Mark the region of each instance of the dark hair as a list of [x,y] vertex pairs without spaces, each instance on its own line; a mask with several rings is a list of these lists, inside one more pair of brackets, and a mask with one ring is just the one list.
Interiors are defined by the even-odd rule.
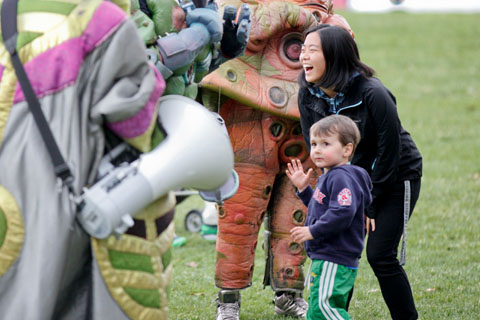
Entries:
[[[321,24],[308,29],[304,33],[304,40],[309,33],[316,32],[320,37],[321,46],[326,64],[325,71],[319,82],[312,85],[328,89],[332,89],[337,92],[341,92],[345,89],[354,73],[358,72],[365,77],[372,77],[376,72],[370,67],[360,61],[358,49],[354,39],[348,31],[340,27],[327,24]],[[301,87],[312,86],[305,80],[305,72],[303,69],[298,80]]]
[[359,130],[357,126],[353,120],[346,116],[336,114],[325,117],[313,124],[310,128],[310,136],[322,137],[325,136],[330,136],[334,134],[338,134],[339,140],[343,146],[347,145],[348,143],[352,143],[353,147],[352,153],[349,158],[350,162],[353,158],[354,152],[361,138]]

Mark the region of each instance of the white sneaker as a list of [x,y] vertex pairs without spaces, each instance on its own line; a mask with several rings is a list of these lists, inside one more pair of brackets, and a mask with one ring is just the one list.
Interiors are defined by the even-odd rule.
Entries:
[[218,294],[216,301],[217,305],[217,311],[216,320],[239,320],[240,309],[240,305],[241,301],[240,292],[236,290],[221,290]]
[[276,295],[274,299],[275,309],[275,314],[280,315],[296,317],[304,318],[308,309],[308,305],[302,297],[301,293],[288,292],[284,292],[284,293],[280,295]]

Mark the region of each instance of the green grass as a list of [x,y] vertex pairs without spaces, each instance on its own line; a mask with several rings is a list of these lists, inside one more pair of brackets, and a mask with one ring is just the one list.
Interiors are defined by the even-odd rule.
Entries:
[[[354,31],[363,61],[375,68],[378,75],[397,97],[398,107],[403,126],[411,133],[424,158],[424,172],[421,195],[409,227],[406,271],[410,280],[421,319],[480,319],[480,313],[480,136],[480,15],[391,13],[387,14],[361,14],[343,12]],[[188,208],[201,207],[202,203],[198,198],[192,197],[179,206],[175,219],[177,234],[187,237],[187,245],[173,250],[174,274],[170,289],[170,319],[215,319],[215,296],[218,290],[214,284],[215,244],[202,240],[198,234],[188,233],[182,225]],[[375,278],[366,260],[362,258],[350,312],[355,319],[390,319]],[[242,291],[241,319],[279,319],[273,315],[272,292],[270,288],[262,289],[264,266],[264,253],[259,245],[255,259],[254,286]],[[264,239],[261,230],[259,244]]]

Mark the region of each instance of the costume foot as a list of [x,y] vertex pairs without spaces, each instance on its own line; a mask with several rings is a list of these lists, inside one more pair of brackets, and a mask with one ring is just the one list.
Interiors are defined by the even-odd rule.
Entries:
[[223,290],[219,291],[218,296],[216,300],[217,304],[217,313],[216,320],[239,320],[240,308],[241,297],[240,296],[240,292],[236,290]]
[[280,315],[296,317],[304,318],[308,309],[308,305],[303,298],[301,293],[288,292],[284,292],[280,293],[278,291],[274,298],[275,310],[275,314]]

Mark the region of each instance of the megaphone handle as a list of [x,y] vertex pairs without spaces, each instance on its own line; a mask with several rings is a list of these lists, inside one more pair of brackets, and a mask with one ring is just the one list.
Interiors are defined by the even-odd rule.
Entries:
[[223,206],[224,202],[222,199],[221,190],[221,188],[218,188],[215,193],[216,199],[216,201],[219,206]]

